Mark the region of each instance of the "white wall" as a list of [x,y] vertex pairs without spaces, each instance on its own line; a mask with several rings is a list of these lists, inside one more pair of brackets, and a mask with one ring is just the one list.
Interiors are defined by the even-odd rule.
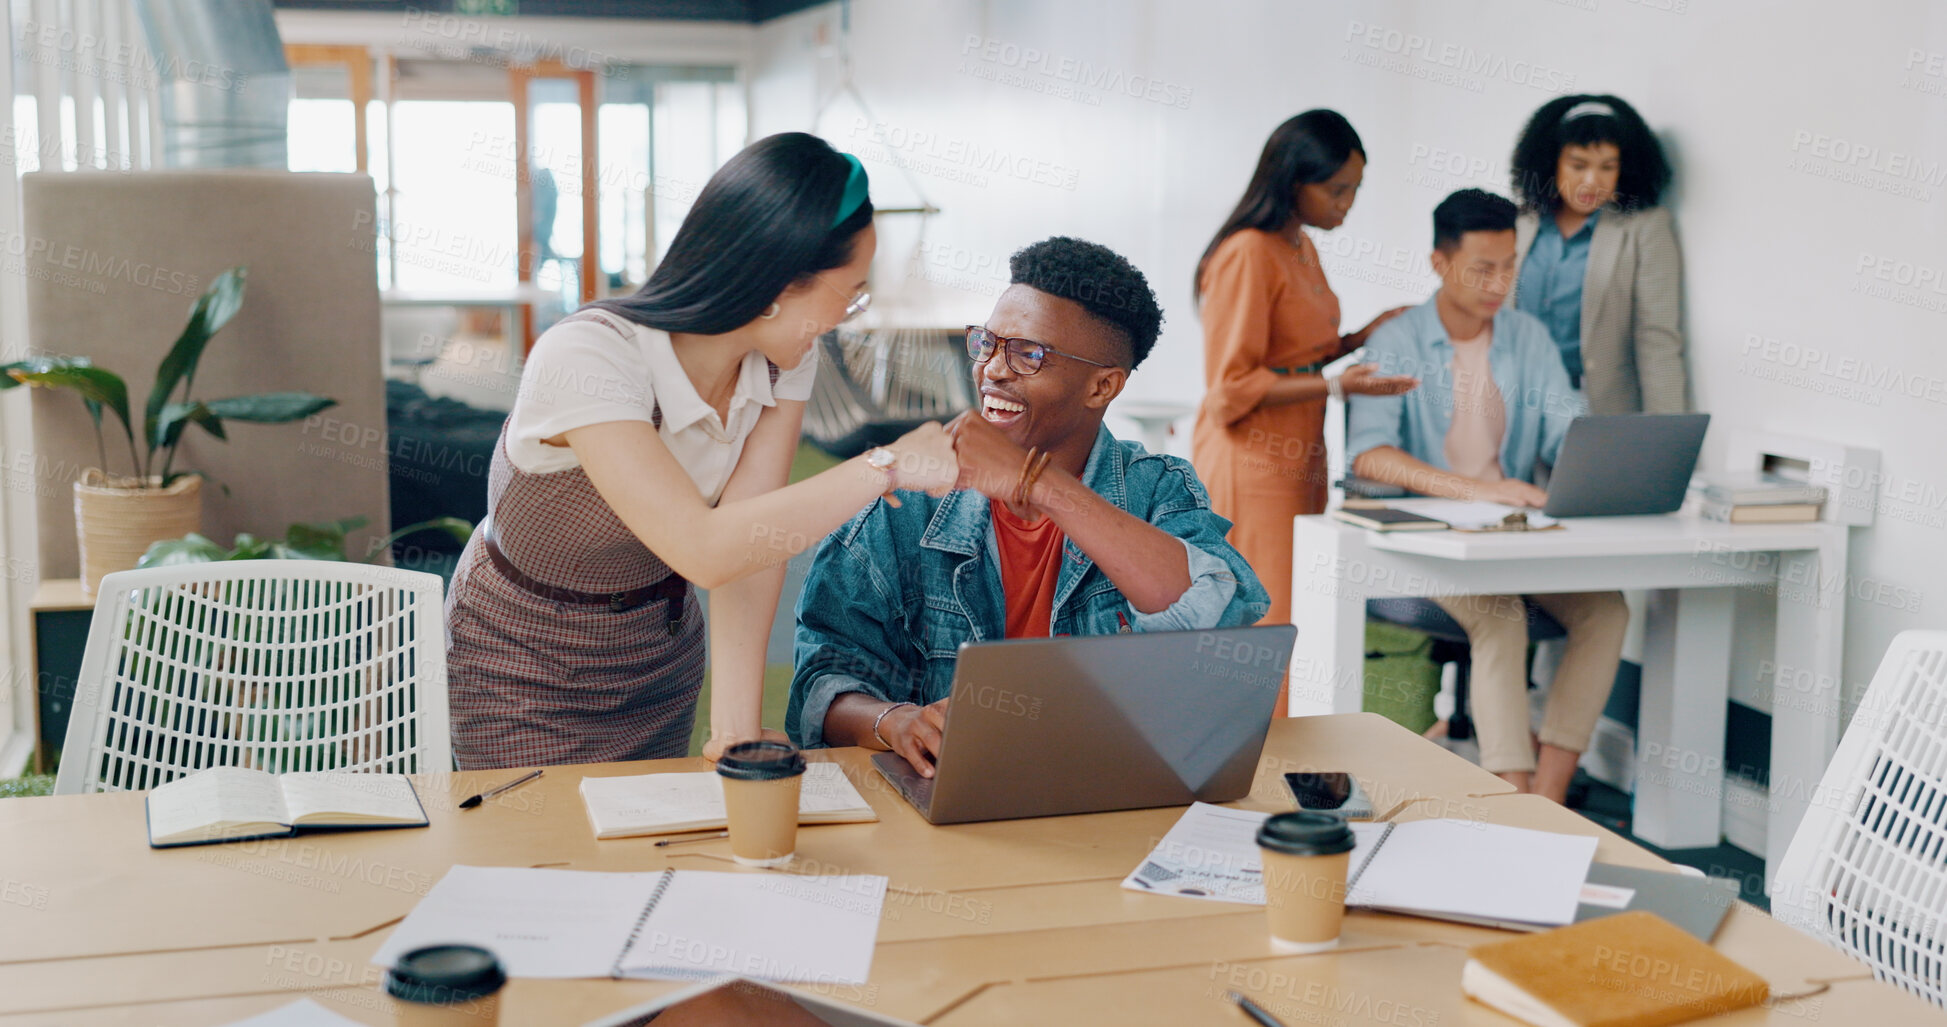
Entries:
[[[1947,623],[1947,358],[1939,344],[1947,330],[1947,6],[1920,0],[1852,8],[1811,0],[1594,0],[1410,3],[1263,0],[853,0],[851,12],[855,80],[871,114],[842,95],[813,117],[840,80],[839,6],[830,4],[756,28],[751,63],[752,135],[812,129],[866,160],[879,206],[905,206],[919,197],[888,159],[899,156],[939,216],[883,219],[875,305],[888,324],[950,324],[983,318],[1004,281],[1006,254],[1048,234],[1077,234],[1124,252],[1149,275],[1169,315],[1163,341],[1131,384],[1131,396],[1194,402],[1201,390],[1201,340],[1188,289],[1194,261],[1244,185],[1267,132],[1286,116],[1317,105],[1340,109],[1362,133],[1371,161],[1358,203],[1344,229],[1320,240],[1349,328],[1388,306],[1425,298],[1430,208],[1450,190],[1472,185],[1506,191],[1506,158],[1524,118],[1556,91],[1614,92],[1631,100],[1664,138],[1679,171],[1672,202],[1685,251],[1688,337],[1697,403],[1716,416],[1704,460],[1718,463],[1732,427],[1772,428],[1881,449],[1885,477],[1876,526],[1854,532],[1852,581],[1831,586],[1847,594],[1846,695],[1854,702],[1898,630]],[[1748,639],[1737,671],[1747,695],[1758,673]]]

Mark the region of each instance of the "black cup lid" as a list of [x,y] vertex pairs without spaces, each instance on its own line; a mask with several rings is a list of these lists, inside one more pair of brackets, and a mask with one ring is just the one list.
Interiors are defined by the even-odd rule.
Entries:
[[1312,856],[1331,855],[1351,851],[1355,846],[1354,834],[1343,818],[1333,814],[1308,811],[1280,813],[1267,819],[1257,832],[1256,841],[1260,847],[1289,855]]
[[717,762],[716,772],[724,777],[742,780],[772,780],[796,776],[805,772],[806,762],[801,751],[789,743],[766,740],[740,743],[727,748]]
[[505,983],[506,977],[495,955],[486,949],[473,945],[446,944],[417,948],[402,955],[386,977],[386,992],[395,998],[424,1004],[450,1004],[486,997],[498,991]]

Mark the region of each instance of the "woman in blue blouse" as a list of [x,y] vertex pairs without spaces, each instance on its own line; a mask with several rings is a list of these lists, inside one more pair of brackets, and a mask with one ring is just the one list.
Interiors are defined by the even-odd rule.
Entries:
[[1615,96],[1571,95],[1548,102],[1535,113],[1521,136],[1511,162],[1514,191],[1524,210],[1517,223],[1518,278],[1514,305],[1546,324],[1575,386],[1585,394],[1592,414],[1684,412],[1689,408],[1681,319],[1681,258],[1669,209],[1658,205],[1672,175],[1659,144],[1635,110]]

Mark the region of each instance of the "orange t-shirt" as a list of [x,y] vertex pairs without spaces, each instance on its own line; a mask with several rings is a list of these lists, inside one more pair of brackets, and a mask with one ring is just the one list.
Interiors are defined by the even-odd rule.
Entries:
[[1032,524],[1013,515],[1001,501],[989,499],[999,555],[1005,604],[1006,638],[1050,637],[1055,590],[1061,568],[1065,535],[1051,518],[1044,516]]

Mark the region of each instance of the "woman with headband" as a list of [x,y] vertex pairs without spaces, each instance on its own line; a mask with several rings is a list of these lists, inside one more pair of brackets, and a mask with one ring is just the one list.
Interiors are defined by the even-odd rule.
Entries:
[[1512,156],[1513,189],[1524,210],[1517,222],[1516,308],[1538,317],[1550,330],[1574,385],[1584,392],[1593,414],[1684,412],[1689,408],[1681,322],[1681,258],[1669,209],[1657,205],[1672,176],[1659,143],[1633,108],[1615,96],[1571,95],[1543,104],[1527,125]]
[[1204,330],[1206,386],[1193,433],[1193,465],[1206,486],[1213,510],[1234,523],[1227,539],[1246,558],[1269,592],[1271,605],[1263,623],[1289,622],[1293,568],[1293,517],[1324,512],[1328,488],[1323,430],[1328,396],[1400,394],[1418,384],[1412,377],[1379,375],[1363,364],[1328,378],[1325,366],[1360,347],[1377,326],[1408,307],[1386,311],[1358,331],[1341,334],[1339,303],[1326,280],[1317,249],[1305,230],[1330,231],[1342,225],[1361,185],[1366,159],[1361,140],[1347,120],[1336,111],[1317,109],[1288,118],[1269,136],[1247,190],[1200,257],[1194,284]]
[[934,423],[812,478],[786,486],[816,363],[816,338],[867,306],[866,279],[876,244],[865,173],[857,160],[809,134],[785,133],[760,140],[731,159],[706,183],[659,266],[636,294],[590,304],[542,333],[524,364],[520,391],[494,453],[489,480],[489,518],[468,543],[447,596],[448,678],[455,755],[462,769],[661,758],[686,755],[706,658],[703,619],[691,585],[713,591],[709,757],[738,741],[781,734],[759,731],[764,656],[788,558],[894,488],[944,492],[958,477],[951,441]]

